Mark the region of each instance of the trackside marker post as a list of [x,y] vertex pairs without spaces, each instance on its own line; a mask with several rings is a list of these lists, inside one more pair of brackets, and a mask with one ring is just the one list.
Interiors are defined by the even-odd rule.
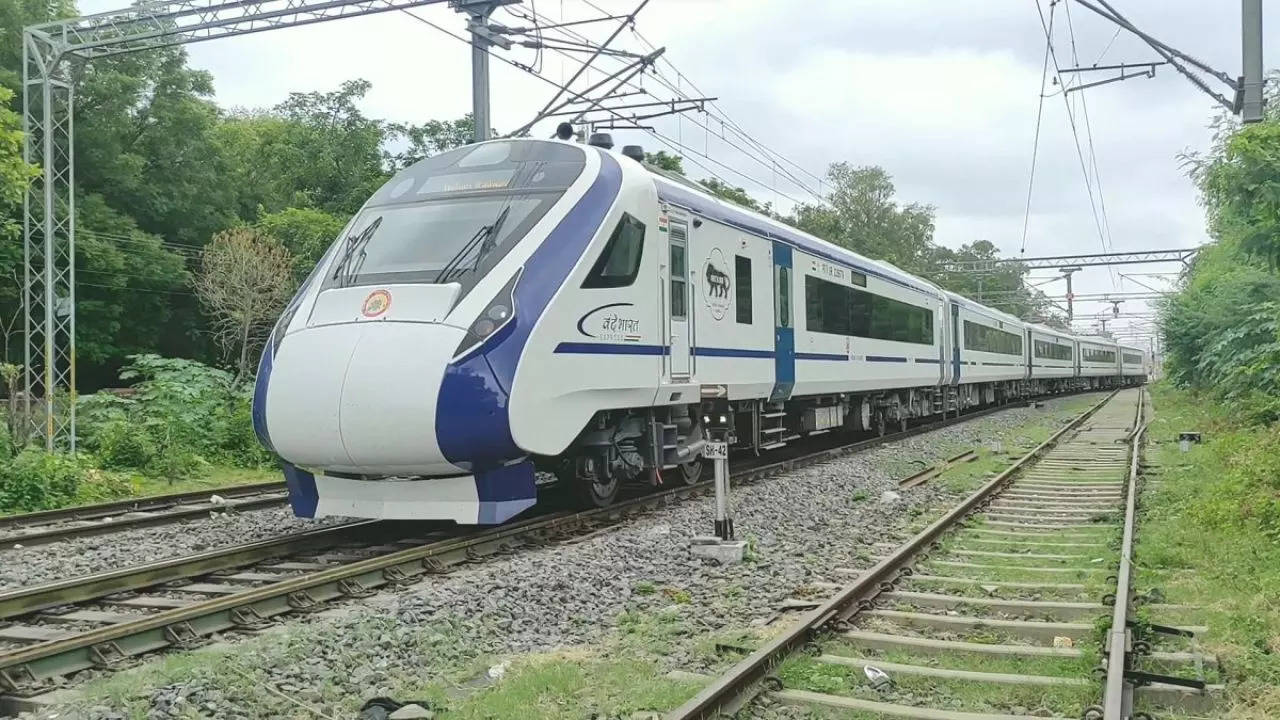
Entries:
[[704,401],[702,424],[706,439],[702,449],[703,458],[713,463],[716,502],[714,528],[714,537],[694,537],[692,552],[696,555],[715,560],[723,564],[741,562],[745,553],[745,542],[734,540],[734,530],[731,505],[731,493],[728,463],[728,450],[731,432],[731,413],[727,399],[727,389],[722,386],[704,386],[702,390]]

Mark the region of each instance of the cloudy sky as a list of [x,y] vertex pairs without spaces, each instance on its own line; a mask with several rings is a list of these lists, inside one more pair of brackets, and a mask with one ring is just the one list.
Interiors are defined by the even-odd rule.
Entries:
[[[987,238],[1010,256],[1023,252],[1023,225],[1046,38],[1033,0],[652,0],[636,26],[700,91],[719,98],[717,116],[735,120],[750,136],[817,176],[833,161],[882,166],[893,175],[902,201],[932,204],[937,210],[937,241],[952,246]],[[1202,212],[1178,155],[1207,147],[1215,103],[1166,66],[1153,78],[1117,83],[1071,95],[1098,214],[1092,209],[1063,96],[1045,98],[1037,174],[1025,248],[1026,256],[1187,247],[1206,242]],[[408,122],[457,117],[470,110],[470,47],[400,12],[191,45],[191,62],[214,73],[219,102],[228,106],[268,106],[292,91],[329,90],[348,78],[366,78],[374,84],[364,109],[373,116]],[[1236,0],[1114,0],[1113,5],[1142,29],[1234,76],[1240,72],[1240,8]],[[768,167],[756,163],[716,138],[717,121],[694,117],[656,122],[658,132],[711,158],[686,155],[782,209],[813,197]],[[1152,60],[1151,50],[1078,4],[1069,3],[1075,53],[1081,65]],[[551,86],[510,66],[493,64],[493,124],[501,131],[521,126],[549,97]],[[1076,293],[1141,292],[1140,284],[1103,269],[1078,274]],[[524,0],[546,18],[576,20],[600,14],[581,0]],[[1055,51],[1062,67],[1075,65],[1065,1],[1055,8]],[[441,4],[416,10],[418,16],[460,34],[464,19]],[[542,57],[543,76],[565,79],[574,67],[553,53]],[[659,150],[660,142],[640,131],[618,131],[615,138]],[[122,6],[122,0],[83,0],[82,11],[95,12]],[[593,0],[608,12],[626,13],[637,0]],[[1086,103],[1098,171],[1093,176],[1081,96]],[[535,51],[518,47],[502,55],[528,65]],[[1279,19],[1271,22],[1265,46],[1280,49]],[[1122,267],[1124,273],[1172,272],[1176,266]],[[1095,314],[1110,304],[1078,304],[1077,319]],[[643,49],[639,39],[625,31],[623,47]],[[1159,287],[1168,277],[1139,275],[1138,280]],[[1124,308],[1141,313],[1145,303],[1130,300]],[[1052,295],[1063,293],[1061,282],[1045,286]],[[792,169],[813,190],[818,182]],[[708,174],[686,160],[692,175]],[[672,66],[662,65],[665,76],[676,79]],[[604,27],[583,31],[601,38]],[[500,11],[498,21],[517,22]]]

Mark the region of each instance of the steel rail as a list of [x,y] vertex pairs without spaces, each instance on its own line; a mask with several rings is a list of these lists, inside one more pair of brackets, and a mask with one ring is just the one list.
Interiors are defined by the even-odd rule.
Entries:
[[1107,638],[1107,652],[1106,675],[1103,698],[1103,720],[1127,720],[1132,713],[1134,685],[1127,681],[1133,643],[1128,619],[1132,577],[1132,555],[1135,531],[1137,488],[1139,473],[1142,440],[1146,427],[1144,420],[1144,390],[1140,390],[1134,430],[1129,439],[1131,457],[1128,477],[1123,534],[1111,626]]
[[[554,535],[607,524],[633,510],[663,505],[671,500],[707,492],[714,485],[710,480],[633,498],[613,506],[576,513],[552,514],[374,557],[169,610],[160,611],[139,620],[96,628],[67,638],[42,642],[0,656],[0,691],[26,696],[46,690],[46,680],[86,669],[115,667],[130,657],[173,646],[188,647],[198,644],[203,637],[233,629],[257,629],[281,614],[317,610],[323,603],[342,598],[362,597],[385,585],[409,583],[427,574],[445,571],[448,567],[531,541],[544,542]],[[741,483],[951,426],[1024,404],[997,406],[890,434],[736,469],[735,481]],[[75,578],[59,591],[99,598],[103,593],[75,589]],[[1054,435],[1055,439],[1105,403],[1113,393]],[[26,595],[28,606],[50,607],[47,603]],[[368,526],[376,520],[344,526],[350,530]],[[166,561],[173,563],[206,558],[199,556]],[[236,552],[241,547],[204,555]],[[39,587],[29,591],[38,597]]]
[[[8,533],[15,529],[36,528],[57,523],[72,523],[83,520],[95,520],[121,514],[125,512],[153,512],[193,502],[206,502],[214,495],[230,500],[273,492],[285,492],[284,482],[268,482],[216,488],[202,489],[202,491],[178,492],[147,497],[133,497],[122,500],[48,510],[0,516],[0,529]],[[119,519],[108,525],[123,525],[127,519]],[[8,543],[10,538],[6,535],[0,541]]]
[[944,516],[927,527],[887,557],[805,615],[788,629],[739,662],[678,708],[667,715],[665,720],[689,720],[713,718],[724,709],[734,706],[785,656],[809,640],[811,633],[834,620],[846,621],[860,610],[861,601],[868,600],[888,588],[916,557],[927,550],[948,530],[975,510],[983,506],[1023,468],[1058,443],[1061,438],[1082,423],[1116,396],[1117,389],[1067,424],[969,496]]
[[384,526],[384,521],[366,520],[309,530],[245,544],[82,576],[0,592],[0,620],[66,605],[227,569],[235,568],[287,554],[329,546],[364,536]]
[[[51,608],[239,567],[291,553],[331,545],[394,526],[392,521],[367,520],[286,535],[280,537],[83,576],[0,592],[0,621]],[[847,453],[857,452],[884,443],[943,428],[949,425],[982,417],[1008,407],[1004,406],[986,409],[910,429],[905,432],[814,451],[792,458],[772,458],[765,464],[733,467],[738,482]],[[689,487],[699,489],[711,488],[711,481],[706,481]],[[432,528],[432,523],[422,523],[415,531]],[[643,503],[646,498],[640,497],[631,502]],[[661,495],[649,495],[651,499],[660,500]]]
[[251,499],[219,505],[209,505],[165,511],[159,510],[147,514],[90,524],[55,528],[28,533],[19,533],[0,537],[0,545],[11,545],[27,547],[50,544],[67,540],[111,534],[117,532],[171,524],[188,519],[202,517],[211,513],[259,510],[286,504],[289,500],[285,494],[276,496]]

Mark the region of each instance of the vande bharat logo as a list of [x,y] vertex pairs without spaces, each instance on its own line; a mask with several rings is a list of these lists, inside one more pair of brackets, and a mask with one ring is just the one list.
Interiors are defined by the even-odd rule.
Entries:
[[634,303],[613,303],[594,308],[581,316],[577,324],[578,331],[584,336],[602,340],[633,343],[641,341],[640,321],[632,316],[634,312]]
[[389,308],[391,304],[391,295],[386,289],[379,289],[369,294],[364,301],[362,308],[362,313],[365,318],[375,318],[384,314]]
[[729,266],[719,248],[714,248],[708,256],[703,271],[703,292],[704,300],[713,318],[720,321],[725,316],[730,304],[731,277],[729,273]]

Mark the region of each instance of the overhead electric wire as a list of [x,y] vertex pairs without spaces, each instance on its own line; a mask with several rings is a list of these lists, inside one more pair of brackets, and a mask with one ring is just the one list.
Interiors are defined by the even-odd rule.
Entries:
[[[785,168],[779,168],[776,162],[759,157],[752,151],[715,132],[710,125],[690,116],[688,121],[705,132],[708,137],[713,134],[723,143],[767,170],[776,173],[780,172],[794,185],[821,202],[825,201],[824,197]],[[687,152],[697,154],[758,186],[762,189],[797,204],[803,203],[790,194],[777,190],[776,185],[771,185],[715,159],[705,152],[700,153],[684,142],[682,127],[680,135],[676,140],[662,135],[653,129],[645,130],[657,137],[671,148],[673,144],[682,148]],[[675,97],[671,99],[657,98],[666,102],[697,102],[697,96],[691,96],[660,75],[655,75],[655,81],[672,92]],[[548,27],[548,31],[554,30],[567,37],[586,42],[591,42],[589,38],[577,32],[560,27]],[[655,97],[652,92],[644,89],[643,85],[634,81],[623,83],[623,87],[633,88]],[[595,109],[609,112],[621,120],[630,122],[630,119],[608,107],[600,107]],[[758,142],[743,132],[735,130],[734,133],[750,144]],[[548,48],[578,63],[578,58],[571,57],[555,48]],[[717,117],[717,119],[727,126],[734,121]],[[712,173],[716,178],[733,186],[721,176]],[[555,25],[547,18],[542,18],[548,26]],[[697,164],[705,170],[705,166]],[[657,50],[650,45],[651,50]]]
[[[1098,194],[1099,206],[1106,238],[1105,243],[1108,249],[1114,250],[1114,245],[1105,200],[1105,195],[1102,184],[1092,132],[1086,96],[1082,90],[1079,94],[1080,106],[1084,121],[1091,165]],[[1071,13],[1071,3],[1066,3],[1065,10],[1071,44],[1072,60],[1075,65],[1079,67],[1079,56]],[[1117,284],[1115,269],[1108,265],[1108,272],[1114,289]]]
[[[1065,106],[1077,153],[1098,235],[1105,252],[1108,247],[1093,190],[1093,185],[1089,173],[1070,100],[1064,91],[1063,96]],[[1036,0],[1036,7],[1049,49],[1050,55],[1058,81],[1065,90],[1066,84],[1057,58],[1049,23],[1044,15],[1040,0]],[[1051,4],[1051,16],[1056,6]]]
[[1033,149],[1029,176],[1020,255],[1025,254],[1028,235],[1035,176],[1038,156],[1038,149],[1042,125],[1045,94],[1050,56],[1050,46],[1047,40],[1043,62],[1038,106],[1034,132]]
[[[821,184],[825,182],[824,178],[814,174],[799,164],[751,137],[742,127],[725,112],[721,110],[730,127],[746,136],[747,141],[757,145],[761,152],[774,156],[817,181]],[[679,70],[671,59],[664,56],[660,61],[669,67],[699,95],[706,95],[690,78]],[[655,47],[639,30],[633,28],[633,34],[651,50]],[[608,14],[605,10],[590,0],[579,0],[602,14]],[[719,108],[719,104],[713,101],[712,105]]]
[[[812,195],[821,202],[825,201],[822,191],[825,179],[811,172],[798,163],[774,150],[752,136],[715,101],[709,101],[712,110],[704,110],[705,115],[722,124],[721,140],[728,141],[723,135],[723,129],[727,129],[776,163],[767,167],[786,176],[791,183]],[[706,94],[665,55],[658,62],[667,65],[676,75],[678,80],[674,83],[655,68],[654,80],[671,92],[679,99],[689,99]],[[815,191],[784,167],[776,167],[777,162],[795,169],[817,181],[819,190]],[[631,32],[651,51],[656,50],[656,46],[633,27]],[[609,18],[609,13],[595,3],[583,0],[584,4]],[[716,132],[708,126],[690,118],[689,120],[709,134]],[[685,82],[698,95],[690,95],[679,86]],[[582,40],[588,39],[579,33],[566,31]],[[738,147],[739,152],[747,152]]]
[[[470,46],[472,41],[406,9],[400,11],[416,20],[433,28],[442,33]],[[534,77],[558,88],[563,88],[563,85],[532,71],[528,68],[501,56],[486,50],[490,57],[529,74]],[[707,159],[713,163],[719,165],[761,187],[768,190],[768,186],[759,180],[708,157]],[[691,161],[722,182],[729,184],[728,180],[696,161]],[[652,135],[671,148],[674,141],[655,131],[649,130]],[[620,121],[631,122],[628,118],[615,111],[603,108],[616,116]]]

